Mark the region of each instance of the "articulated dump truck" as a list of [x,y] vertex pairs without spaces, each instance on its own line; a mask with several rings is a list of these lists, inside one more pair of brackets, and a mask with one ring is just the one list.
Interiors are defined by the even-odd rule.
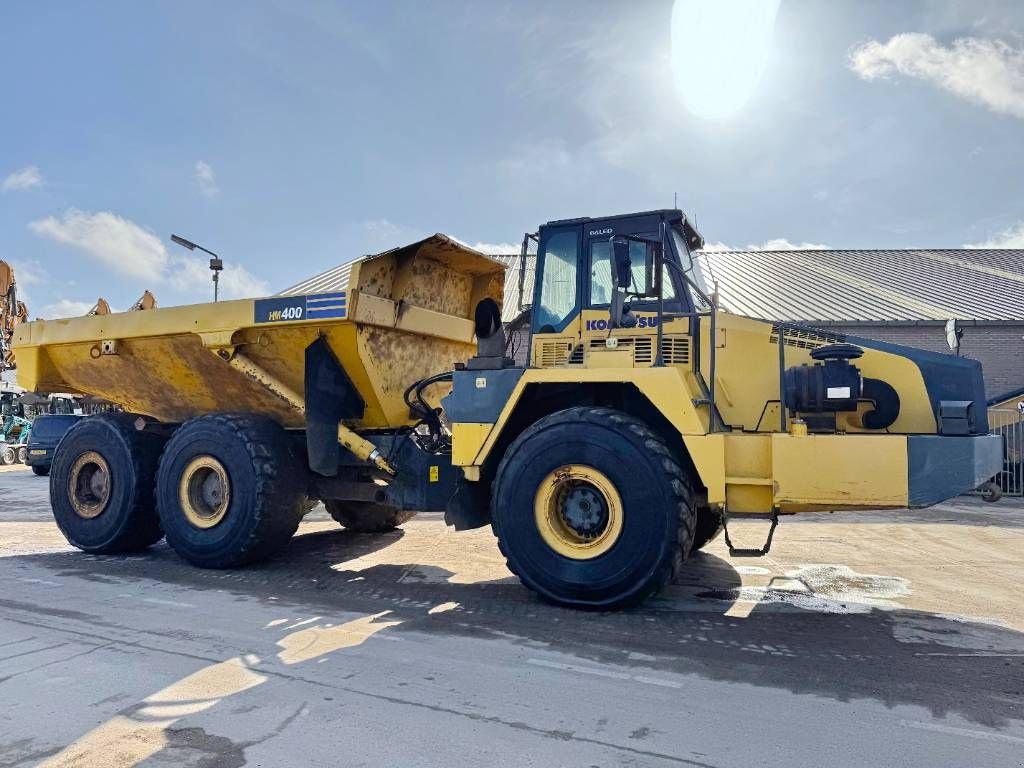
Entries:
[[[779,517],[804,511],[924,507],[976,487],[1000,471],[1002,442],[988,433],[982,373],[977,362],[721,311],[692,257],[703,239],[680,210],[665,210],[619,216],[552,221],[524,238],[522,262],[535,260],[527,366],[510,360],[499,308],[504,294],[504,266],[442,235],[356,262],[346,284],[328,292],[27,323],[15,331],[20,383],[31,390],[77,392],[119,403],[125,412],[87,417],[66,434],[53,457],[50,491],[54,518],[72,545],[91,553],[143,550],[165,536],[173,550],[196,566],[228,569],[280,553],[316,498],[340,524],[357,531],[384,531],[401,524],[418,511],[444,511],[447,523],[461,530],[491,525],[510,569],[543,598],[562,605],[606,609],[636,604],[669,583],[692,554],[723,532],[732,554],[764,554]],[[746,517],[771,522],[761,548],[734,548],[727,524]]]

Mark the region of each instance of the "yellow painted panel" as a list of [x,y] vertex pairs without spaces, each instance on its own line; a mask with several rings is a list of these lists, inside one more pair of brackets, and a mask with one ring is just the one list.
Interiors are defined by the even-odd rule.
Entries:
[[598,368],[633,368],[633,353],[631,349],[610,349],[608,350],[594,350],[589,353],[587,363],[593,367]]
[[508,399],[493,429],[483,445],[475,463],[479,465],[485,461],[527,386],[552,383],[624,383],[633,385],[658,409],[679,432],[690,453],[702,481],[708,488],[712,503],[724,501],[724,465],[722,435],[707,435],[707,408],[697,409],[692,400],[699,395],[692,373],[679,366],[657,368],[561,368],[527,369]]
[[786,434],[773,434],[771,438],[773,475],[775,482],[775,503],[781,511],[801,511],[813,509],[849,508],[905,507],[908,500],[907,438],[903,435],[814,435],[799,437]]
[[733,477],[770,478],[772,474],[771,447],[770,435],[764,434],[728,433],[724,435],[725,443],[725,458],[726,476]]
[[483,444],[493,427],[492,423],[470,423],[453,423],[452,428],[452,464],[459,466],[465,466],[472,465]]
[[729,433],[724,436],[725,443],[726,493],[727,510],[731,513],[766,513],[772,511],[773,503],[772,456],[770,435],[759,434]]
[[726,488],[725,484],[726,470],[726,436],[720,433],[701,436],[693,435],[683,437],[686,447],[708,493],[708,502],[713,505],[725,502],[726,498]]
[[[716,381],[726,394],[715,399],[726,423],[749,430],[772,431],[779,429],[778,406],[770,402],[779,400],[778,344],[772,339],[772,324],[719,311],[716,322]],[[855,363],[865,377],[879,378],[891,384],[899,393],[901,404],[899,416],[891,428],[894,433],[935,433],[936,426],[929,399],[920,370],[913,361],[900,355],[868,347]],[[809,354],[812,347],[825,342],[812,339],[793,339],[794,343],[802,346],[785,345],[785,367],[814,363]],[[701,318],[700,370],[706,372],[710,370],[709,336],[710,323],[707,318]],[[841,417],[842,427],[849,431],[865,431],[845,417]]]

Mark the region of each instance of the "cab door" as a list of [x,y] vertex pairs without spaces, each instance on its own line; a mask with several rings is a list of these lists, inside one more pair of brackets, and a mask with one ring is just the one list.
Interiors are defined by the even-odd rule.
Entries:
[[550,367],[567,363],[580,338],[580,318],[582,278],[581,265],[583,226],[542,228],[538,248],[531,327],[531,366]]

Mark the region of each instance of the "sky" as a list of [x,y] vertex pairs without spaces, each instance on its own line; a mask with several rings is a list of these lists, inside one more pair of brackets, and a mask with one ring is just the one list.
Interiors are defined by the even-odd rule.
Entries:
[[82,314],[102,295],[116,309],[126,309],[148,288],[162,306],[209,301],[213,294],[205,256],[170,243],[172,231],[212,249],[225,260],[221,295],[236,297],[273,293],[332,266],[440,231],[492,252],[516,251],[523,235],[547,220],[672,207],[674,198],[716,248],[1024,247],[1024,3],[1004,1],[749,0],[729,11],[729,2],[393,2],[90,2],[4,4],[0,10],[0,257],[12,263],[33,318]]

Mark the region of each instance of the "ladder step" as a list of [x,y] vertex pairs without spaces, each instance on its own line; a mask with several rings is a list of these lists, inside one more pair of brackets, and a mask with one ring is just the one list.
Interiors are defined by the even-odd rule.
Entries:
[[749,476],[728,476],[724,479],[727,485],[746,485],[769,486],[773,484],[773,480],[769,478]]

